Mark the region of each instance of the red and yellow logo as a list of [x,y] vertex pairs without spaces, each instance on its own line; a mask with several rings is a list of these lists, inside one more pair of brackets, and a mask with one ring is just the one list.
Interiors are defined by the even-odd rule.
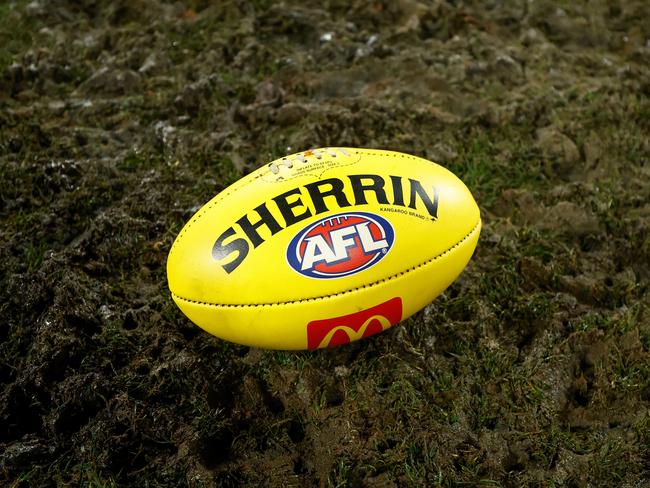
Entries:
[[332,318],[312,321],[307,324],[308,349],[312,350],[317,348],[332,347],[349,343],[381,332],[399,323],[402,317],[402,300],[398,296],[374,307],[351,314]]

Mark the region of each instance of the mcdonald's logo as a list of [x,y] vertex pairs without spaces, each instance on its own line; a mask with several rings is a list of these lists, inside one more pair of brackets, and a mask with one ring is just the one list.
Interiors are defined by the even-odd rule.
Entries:
[[385,302],[365,310],[351,314],[332,318],[312,321],[307,324],[308,349],[312,350],[317,348],[332,347],[349,343],[381,332],[399,323],[402,318],[402,300],[398,296]]

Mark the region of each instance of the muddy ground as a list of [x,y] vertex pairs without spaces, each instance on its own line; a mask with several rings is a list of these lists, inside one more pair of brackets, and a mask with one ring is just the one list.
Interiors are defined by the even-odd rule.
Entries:
[[[126,1],[16,0],[0,5],[0,486],[361,486],[366,487],[439,486],[650,486],[650,26],[646,1],[551,2],[546,0],[493,2],[341,1]],[[171,243],[185,221],[216,193],[257,166],[285,153],[326,145],[389,148],[423,156],[447,166],[465,181],[480,204],[485,225],[475,256],[460,279],[422,313],[380,336],[341,348],[308,353],[260,351],[219,341],[192,325],[172,303],[166,284],[165,263]]]

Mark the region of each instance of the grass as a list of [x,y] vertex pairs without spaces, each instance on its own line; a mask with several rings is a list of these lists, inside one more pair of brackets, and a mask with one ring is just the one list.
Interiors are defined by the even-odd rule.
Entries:
[[[476,17],[473,7],[422,15],[411,34],[392,37],[411,14],[393,6],[357,6],[358,21],[347,23],[348,6],[337,0],[326,2],[315,15],[335,15],[304,30],[303,19],[288,11],[314,7],[290,3],[278,15],[266,0],[243,6],[195,0],[178,19],[155,18],[146,26],[131,12],[123,25],[92,26],[106,33],[101,55],[76,42],[90,17],[56,26],[67,45],[50,44],[41,21],[23,14],[27,1],[0,4],[0,73],[35,49],[44,65],[62,67],[55,78],[44,71],[34,80],[7,84],[22,96],[1,101],[10,108],[0,114],[0,254],[6,274],[0,274],[0,309],[10,328],[0,334],[2,392],[28,391],[43,412],[43,429],[28,434],[57,449],[52,458],[0,473],[0,481],[25,486],[78,484],[84,486],[184,486],[205,475],[223,486],[283,485],[358,486],[385,481],[401,486],[617,485],[628,479],[641,484],[647,476],[650,437],[647,303],[648,228],[643,208],[650,195],[644,184],[649,106],[643,95],[643,66],[627,58],[633,70],[621,77],[589,65],[599,89],[584,88],[575,51],[529,45],[518,56],[537,51],[536,62],[527,61],[525,84],[509,86],[490,64],[493,53],[518,49],[520,32],[488,9]],[[359,146],[394,147],[421,155],[441,141],[451,149],[445,165],[464,180],[481,206],[485,225],[477,252],[462,277],[427,309],[380,336],[336,350],[309,352],[254,351],[215,339],[190,324],[169,298],[165,270],[166,252],[190,213],[254,166],[284,155],[295,142],[315,145],[356,141]],[[338,70],[364,70],[366,63],[417,69],[450,80],[445,90],[394,97],[389,76],[385,96],[328,97],[318,83],[336,81]],[[121,69],[137,69],[141,59],[155,51],[172,61],[157,74],[142,77],[143,93],[120,97],[88,93],[93,108],[50,111],[48,102],[63,100],[106,59]],[[565,200],[593,214],[601,226],[592,236],[576,237],[562,228],[544,228],[503,196],[510,189],[529,192],[540,215]],[[581,153],[575,179],[547,171],[534,132],[550,124],[572,139]],[[49,433],[66,400],[90,392],[101,392],[101,408],[68,434]],[[305,105],[306,118],[288,128],[273,124],[273,110],[288,102]],[[254,108],[260,82],[270,83],[283,95],[275,106]],[[594,276],[602,296],[584,296],[562,283]],[[25,429],[0,423],[0,444],[20,447]],[[76,348],[50,382],[42,371],[73,340]],[[483,62],[488,66],[478,81],[448,69],[457,55],[463,71]],[[153,128],[159,120],[176,128],[173,142],[162,146]],[[373,59],[356,58],[355,48],[378,32]],[[452,25],[459,36],[443,43],[428,37],[439,25]],[[452,101],[480,100],[480,110],[465,115]],[[602,145],[595,167],[587,167],[586,152],[595,140]],[[445,122],[426,116],[428,105],[455,114]],[[0,420],[21,420],[10,404],[0,406]],[[309,44],[331,28],[335,45]],[[187,87],[198,87],[197,103],[182,100]],[[120,16],[100,2],[95,8],[108,19]],[[408,77],[400,73],[399,94],[410,90]],[[241,114],[259,109],[253,125]],[[87,136],[85,146],[76,142],[77,129]],[[500,121],[503,110],[516,112],[511,120]],[[129,467],[129,455],[148,466]],[[83,378],[79,393],[66,386]],[[548,82],[551,67],[559,78]]]
[[85,473],[85,480],[81,484],[81,486],[92,488],[117,488],[118,485],[116,483],[113,479],[109,477],[108,479],[103,477],[96,472],[90,471]]
[[[505,189],[512,188],[533,187],[539,189],[544,187],[546,179],[543,175],[531,136],[532,129],[524,127],[502,129],[496,132],[488,133],[471,128],[467,130],[466,139],[457,141],[458,156],[453,163],[447,165],[448,169],[459,176],[474,193],[478,201],[486,208],[490,208]],[[472,141],[466,145],[465,140]],[[507,152],[503,151],[507,147]]]
[[27,244],[24,249],[25,259],[26,264],[28,272],[33,272],[37,270],[40,266],[43,260],[45,252],[47,248],[47,244],[44,242],[39,242],[35,244]]
[[35,45],[42,40],[42,36],[38,31],[42,26],[41,22],[32,16],[30,17],[24,15],[24,8],[29,2],[26,0],[18,0],[0,3],[0,73],[4,72],[14,61],[18,55],[25,52],[25,50]]

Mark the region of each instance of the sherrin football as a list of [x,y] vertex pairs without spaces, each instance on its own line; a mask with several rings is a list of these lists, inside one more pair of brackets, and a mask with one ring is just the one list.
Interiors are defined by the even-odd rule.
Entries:
[[182,229],[169,252],[167,267],[169,285],[174,301],[189,319],[213,335],[232,342],[263,348],[290,350],[323,348],[348,343],[386,330],[423,308],[452,283],[468,263],[477,243],[481,226],[479,209],[467,187],[450,171],[422,158],[391,151],[348,148],[324,148],[291,155],[265,165],[222,191],[199,210]]

